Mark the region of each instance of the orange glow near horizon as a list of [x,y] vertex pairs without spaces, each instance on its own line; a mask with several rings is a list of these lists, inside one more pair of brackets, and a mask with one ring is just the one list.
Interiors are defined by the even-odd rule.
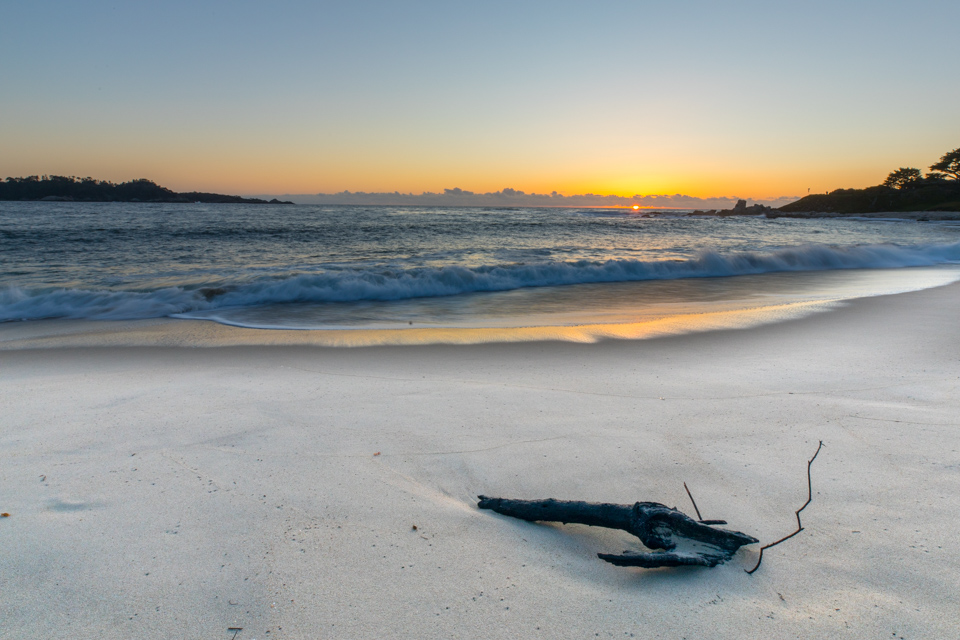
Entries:
[[177,192],[202,191],[241,195],[337,193],[341,191],[416,194],[459,188],[481,194],[511,188],[537,194],[636,196],[681,194],[697,198],[738,198],[765,200],[824,192],[840,188],[862,188],[880,183],[897,166],[927,166],[938,158],[941,145],[909,155],[858,152],[827,157],[812,151],[725,154],[722,149],[666,144],[628,153],[620,146],[545,148],[531,144],[504,160],[500,147],[488,148],[475,142],[467,152],[453,152],[436,143],[408,147],[394,141],[377,141],[366,146],[352,145],[349,140],[319,146],[299,140],[265,141],[186,130],[154,141],[145,147],[143,137],[130,135],[110,141],[107,130],[71,131],[49,127],[36,137],[18,131],[4,140],[14,152],[0,156],[0,176],[71,175],[121,182],[144,177]]
[[540,180],[526,181],[527,176],[519,175],[514,178],[469,180],[454,176],[393,175],[390,171],[368,173],[360,177],[342,174],[334,176],[324,170],[312,170],[307,167],[291,167],[282,175],[270,175],[256,167],[229,166],[212,169],[210,165],[194,168],[175,163],[165,166],[157,162],[129,164],[125,168],[102,166],[81,170],[71,167],[39,167],[18,172],[8,172],[2,176],[51,175],[73,175],[117,182],[146,178],[175,191],[203,191],[243,195],[266,194],[306,194],[352,192],[418,194],[425,192],[442,193],[444,189],[459,188],[479,194],[513,188],[527,193],[548,194],[555,191],[564,196],[590,194],[631,198],[635,196],[680,194],[700,198],[741,197],[749,199],[772,199],[780,197],[806,195],[808,190],[818,193],[840,188],[861,188],[879,184],[886,175],[882,170],[819,171],[800,180],[787,180],[769,176],[769,180],[747,179],[735,176],[690,180],[677,179],[655,183],[637,179],[635,187],[601,181],[576,180],[551,183]]
[[[484,179],[479,186],[457,177],[392,176],[387,171],[377,176],[356,177],[342,174],[331,179],[326,171],[312,171],[306,167],[292,168],[283,175],[268,175],[253,167],[230,166],[211,169],[210,164],[203,167],[189,167],[179,163],[152,162],[126,163],[124,167],[108,166],[114,163],[83,163],[89,166],[58,162],[28,165],[19,170],[8,168],[0,177],[25,177],[31,175],[57,175],[87,177],[119,183],[144,178],[178,192],[200,191],[240,195],[275,194],[306,194],[350,192],[420,194],[426,192],[441,193],[446,189],[458,188],[480,194],[511,188],[530,194],[549,194],[554,191],[566,197],[587,194],[628,198],[639,196],[680,194],[697,198],[719,198],[740,197],[757,200],[806,195],[810,192],[821,193],[839,188],[862,188],[880,183],[887,174],[876,170],[820,172],[803,180],[786,180],[773,178],[768,181],[736,179],[676,180],[654,185],[638,179],[636,188],[578,180],[551,184],[536,180],[530,186],[522,175],[512,179]],[[636,209],[649,209],[648,205],[629,205]]]
[[489,157],[467,155],[452,163],[420,153],[408,154],[405,163],[400,153],[390,150],[373,154],[357,150],[336,154],[318,154],[314,149],[248,149],[238,142],[198,147],[189,142],[158,144],[146,155],[132,142],[119,148],[99,148],[94,140],[80,140],[70,144],[59,138],[45,136],[21,143],[22,154],[0,158],[0,176],[71,175],[121,182],[144,177],[175,191],[206,191],[241,195],[338,193],[342,191],[416,194],[459,188],[479,194],[512,188],[529,193],[548,194],[554,191],[565,196],[589,194],[621,196],[681,194],[698,198],[740,197],[757,200],[820,193],[839,188],[860,188],[877,184],[900,164],[881,158],[834,159],[814,163],[803,157],[775,159],[740,157],[735,164],[695,153],[690,158],[674,157],[664,162],[642,159],[606,158],[603,153],[590,156],[604,158],[583,163],[578,159],[528,157],[506,165],[494,163]]

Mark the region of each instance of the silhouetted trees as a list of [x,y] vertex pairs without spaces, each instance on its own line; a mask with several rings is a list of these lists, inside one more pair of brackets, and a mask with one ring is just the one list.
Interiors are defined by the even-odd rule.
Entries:
[[[264,204],[269,202],[261,199],[201,192],[178,193],[159,185],[147,179],[138,179],[118,184],[97,180],[89,177],[85,178],[43,175],[17,178],[9,177],[0,182],[0,200],[31,201],[36,200],[106,202],[149,202],[182,203],[190,202]],[[293,204],[274,199],[268,204]]]
[[943,155],[938,162],[929,167],[932,171],[923,176],[919,169],[902,167],[890,173],[881,185],[899,190],[912,189],[955,181],[960,181],[960,147]]
[[898,189],[903,189],[922,179],[922,175],[919,169],[913,168],[905,168],[901,167],[895,171],[890,173],[881,185]]
[[943,155],[938,162],[929,167],[940,174],[928,174],[928,178],[934,175],[944,176],[948,176],[954,180],[960,180],[960,147]]
[[0,182],[0,200],[33,200],[48,199],[86,201],[170,201],[180,198],[178,194],[147,179],[139,179],[119,184],[88,178],[43,175],[20,178],[7,177],[5,181]]
[[923,176],[919,169],[902,167],[890,173],[881,185],[901,190],[904,189],[915,188],[942,183],[949,180],[954,181],[960,181],[960,147],[943,155],[938,162],[929,167],[932,171]]
[[943,155],[940,161],[930,166],[931,171],[924,176],[918,168],[902,167],[890,173],[881,185],[858,189],[838,189],[827,194],[813,194],[783,206],[779,210],[786,213],[817,212],[848,214],[859,214],[879,212],[940,211],[960,212],[960,147]]

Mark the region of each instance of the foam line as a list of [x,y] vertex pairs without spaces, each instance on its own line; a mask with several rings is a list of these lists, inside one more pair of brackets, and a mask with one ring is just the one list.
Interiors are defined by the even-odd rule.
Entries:
[[725,255],[712,251],[703,251],[690,260],[652,261],[613,260],[602,262],[585,261],[495,265],[478,267],[446,266],[437,268],[340,270],[266,278],[231,285],[218,284],[216,293],[199,287],[171,287],[150,291],[6,288],[0,291],[0,321],[52,318],[137,319],[168,316],[213,309],[287,303],[381,301],[511,290],[520,288],[594,283],[730,276],[790,271],[809,271],[864,268],[892,268],[960,263],[960,243],[905,246],[887,244],[846,246],[808,245],[765,252],[748,252]]

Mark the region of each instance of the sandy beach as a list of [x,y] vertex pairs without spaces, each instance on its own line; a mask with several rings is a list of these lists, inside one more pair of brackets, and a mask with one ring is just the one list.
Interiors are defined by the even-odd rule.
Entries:
[[[17,341],[42,322],[0,326],[0,407],[0,536],[0,638],[627,638],[948,638],[960,627],[956,538],[960,495],[960,284],[911,293],[856,300],[827,312],[744,330],[720,330],[643,340],[346,348],[288,346],[43,348]],[[476,495],[617,502],[656,501],[693,513],[682,483],[687,482],[705,518],[720,518],[767,543],[794,531],[794,512],[806,499],[806,463],[822,439],[826,445],[812,468],[814,494],[800,535],[766,552],[761,569],[750,577],[758,545],[743,548],[731,562],[713,569],[625,569],[601,562],[596,553],[642,549],[628,534],[576,525],[530,524],[476,509]]]

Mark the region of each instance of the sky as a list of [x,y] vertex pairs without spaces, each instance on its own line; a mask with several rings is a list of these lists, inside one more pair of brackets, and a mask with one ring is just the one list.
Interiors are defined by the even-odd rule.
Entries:
[[956,0],[759,2],[648,1],[618,2],[390,2],[355,0],[351,2],[61,2],[0,0],[0,176],[72,175],[119,181],[145,177],[177,191],[201,190],[240,194],[439,191],[455,187],[481,192],[512,188],[537,193],[659,194],[766,199],[876,184],[898,166],[925,168],[960,144],[960,69],[955,61],[960,5]]

